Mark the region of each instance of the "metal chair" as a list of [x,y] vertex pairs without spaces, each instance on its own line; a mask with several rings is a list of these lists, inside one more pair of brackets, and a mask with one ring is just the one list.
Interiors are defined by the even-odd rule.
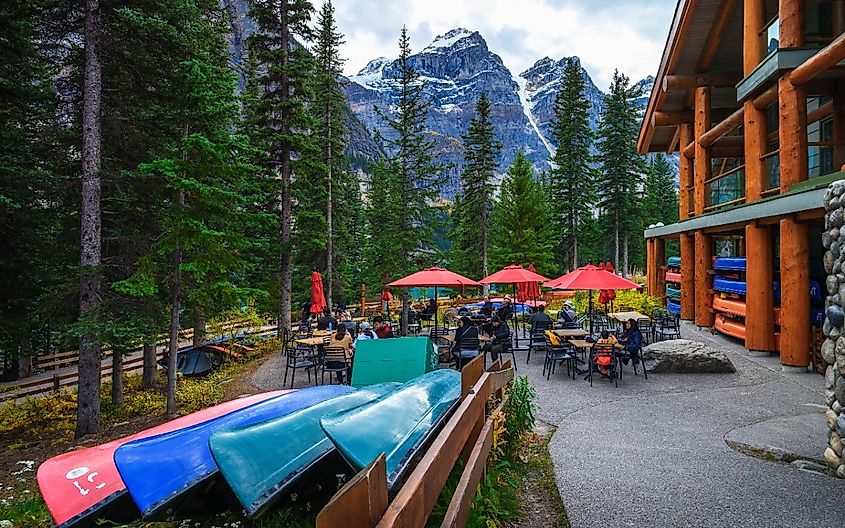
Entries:
[[545,351],[547,342],[545,334],[545,331],[549,329],[551,325],[549,322],[543,321],[537,321],[532,326],[530,332],[530,338],[527,356],[526,363],[530,362],[531,352],[535,349]]
[[680,321],[678,316],[674,314],[669,314],[665,317],[661,318],[659,325],[656,331],[656,335],[661,341],[667,339],[680,339]]
[[561,340],[560,344],[555,345],[550,341],[549,337],[544,335],[546,341],[545,346],[545,358],[543,372],[547,377],[547,381],[555,371],[558,363],[566,362],[567,368],[567,378],[572,374],[574,380],[574,366],[572,363],[576,357],[574,348],[565,341]]
[[655,328],[651,319],[647,318],[637,319],[638,326],[642,334],[644,342],[648,344],[654,341]]
[[461,340],[459,349],[455,350],[453,346],[452,355],[456,370],[461,370],[464,365],[476,357],[481,353],[481,347],[479,337],[468,337]]
[[[322,373],[321,378],[321,384],[325,384],[325,376],[326,372],[338,374],[338,379],[343,379],[344,375],[348,374],[349,368],[349,363],[344,348],[340,347],[326,347],[323,354],[321,369]],[[341,384],[349,384],[348,378],[345,383],[341,380]],[[331,382],[331,374],[330,379]]]
[[295,374],[297,370],[305,370],[308,374],[308,382],[311,383],[311,370],[314,369],[314,380],[316,384],[317,376],[318,361],[314,359],[311,347],[300,345],[295,345],[292,341],[291,345],[285,348],[286,363],[283,384],[286,384],[288,370],[292,370],[290,387],[293,387],[295,380]]
[[622,379],[624,359],[630,359],[635,375],[638,375],[637,363],[639,363],[642,367],[643,374],[646,380],[648,379],[646,368],[643,357],[642,347],[641,345],[638,349],[636,354],[632,354],[625,349],[617,350],[617,359],[621,360],[619,364],[619,379]]
[[[501,343],[502,349],[499,353],[500,358],[506,354],[509,354],[511,357],[511,364],[516,372],[517,368],[515,358],[515,354],[511,340]],[[504,360],[500,359],[500,364],[504,364]]]
[[616,387],[618,387],[619,371],[618,367],[619,363],[614,345],[608,344],[595,344],[590,352],[590,358],[588,376],[591,388],[593,384],[593,372],[598,364],[599,358],[610,358],[609,363],[605,366],[610,373],[611,378],[614,382]]

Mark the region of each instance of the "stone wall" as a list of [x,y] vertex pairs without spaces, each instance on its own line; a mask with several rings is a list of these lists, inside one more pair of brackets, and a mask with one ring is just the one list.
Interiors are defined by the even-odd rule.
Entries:
[[823,457],[840,478],[845,478],[845,464],[843,460],[843,438],[845,438],[845,309],[845,229],[845,179],[831,183],[825,195],[825,230],[822,241],[825,249],[824,266],[828,275],[826,281],[827,295],[825,303],[826,311],[823,332],[826,338],[822,348],[823,359],[828,365],[825,378],[825,399],[830,408],[826,411],[829,441]]

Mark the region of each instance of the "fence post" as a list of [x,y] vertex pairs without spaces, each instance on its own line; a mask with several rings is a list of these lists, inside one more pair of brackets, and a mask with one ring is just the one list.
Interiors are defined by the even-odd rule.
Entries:
[[371,528],[375,526],[384,514],[388,506],[388,493],[385,455],[381,454],[378,458],[356,475],[339,490],[319,513],[316,520],[316,528],[335,528],[341,526],[348,528]]
[[54,374],[52,377],[53,389],[54,392],[58,392],[60,388],[60,379],[58,374]]

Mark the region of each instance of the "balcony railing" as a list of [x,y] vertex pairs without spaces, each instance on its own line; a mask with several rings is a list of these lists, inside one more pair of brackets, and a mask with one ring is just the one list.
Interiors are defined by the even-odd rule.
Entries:
[[708,199],[708,202],[705,208],[706,213],[720,208],[744,202],[745,198],[745,166],[741,165],[705,181],[705,194]]
[[765,197],[779,193],[780,185],[779,148],[760,157],[763,167],[763,183],[761,195]]

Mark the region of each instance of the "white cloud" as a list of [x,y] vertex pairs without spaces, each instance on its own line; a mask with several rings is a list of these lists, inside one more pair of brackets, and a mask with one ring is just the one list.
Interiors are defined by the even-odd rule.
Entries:
[[492,52],[499,54],[512,73],[519,74],[545,55],[557,59],[564,56],[578,55],[600,89],[605,89],[609,84],[614,69],[618,68],[634,81],[656,72],[674,11],[676,0],[523,0],[519,2],[503,0],[334,0],[339,29],[345,34],[346,43],[342,51],[347,59],[346,73],[355,73],[371,59],[380,56],[395,57],[398,53],[397,42],[400,28],[406,24],[411,36],[413,50],[421,50],[436,36],[456,27],[479,31],[487,41]]

